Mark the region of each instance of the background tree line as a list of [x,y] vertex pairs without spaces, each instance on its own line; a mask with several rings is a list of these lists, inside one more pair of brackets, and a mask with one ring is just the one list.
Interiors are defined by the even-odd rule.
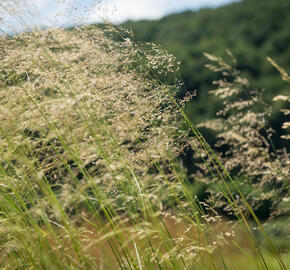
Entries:
[[[226,57],[226,49],[229,49],[237,60],[237,69],[241,71],[243,75],[249,79],[252,87],[261,90],[265,89],[263,95],[264,99],[268,104],[273,106],[273,112],[270,119],[270,124],[277,132],[273,139],[279,147],[288,145],[278,140],[282,132],[280,123],[285,121],[285,116],[279,112],[285,104],[272,102],[273,96],[287,92],[287,86],[275,69],[266,60],[267,56],[271,57],[287,70],[290,70],[290,15],[290,2],[286,0],[263,0],[245,0],[240,2],[236,2],[219,8],[213,9],[208,8],[197,11],[188,11],[178,14],[173,14],[156,21],[129,21],[124,24],[134,32],[136,40],[145,41],[151,41],[162,45],[182,62],[182,76],[187,90],[192,91],[197,90],[198,94],[187,107],[187,112],[194,123],[199,123],[214,117],[216,112],[222,107],[222,103],[215,97],[208,94],[208,91],[214,88],[212,82],[217,79],[217,75],[204,67],[208,61],[203,54],[205,52],[223,57]],[[185,91],[178,94],[184,95]]]

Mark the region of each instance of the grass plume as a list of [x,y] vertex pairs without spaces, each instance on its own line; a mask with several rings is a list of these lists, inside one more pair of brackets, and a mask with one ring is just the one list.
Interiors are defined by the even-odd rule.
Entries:
[[[155,44],[140,44],[133,41],[130,31],[110,26],[104,30],[88,27],[68,30],[54,29],[25,33],[11,37],[1,36],[0,141],[0,266],[4,269],[247,269],[250,264],[253,269],[287,269],[282,257],[266,233],[247,199],[234,184],[228,172],[232,169],[225,160],[217,156],[198,130],[188,119],[184,111],[184,101],[176,100],[175,95],[182,86],[178,77],[178,63],[174,57]],[[198,200],[178,156],[189,143],[199,151],[211,178],[217,181],[227,205],[238,216],[234,225],[225,221],[212,205]],[[261,250],[248,221],[248,213],[252,213],[272,252]],[[250,260],[245,267],[235,263],[235,257]],[[223,80],[221,84],[223,95],[229,85]],[[254,172],[257,168],[246,168],[244,173]],[[224,65],[221,69],[229,71],[231,67]],[[234,191],[240,195],[240,201],[236,199]],[[237,84],[246,84],[239,77]],[[250,102],[234,106],[249,106]],[[241,249],[246,255],[241,256]]]

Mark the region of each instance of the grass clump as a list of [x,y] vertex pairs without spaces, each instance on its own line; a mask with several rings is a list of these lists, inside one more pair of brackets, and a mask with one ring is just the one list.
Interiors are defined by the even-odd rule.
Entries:
[[[139,44],[132,41],[130,32],[110,27],[106,30],[100,30],[94,26],[69,30],[53,29],[42,31],[35,31],[11,37],[2,37],[0,105],[0,233],[1,256],[0,264],[3,269],[243,269],[230,258],[246,258],[253,269],[287,268],[281,256],[267,235],[248,202],[236,186],[230,187],[233,182],[226,169],[196,128],[188,119],[184,111],[184,101],[177,101],[174,96],[182,86],[176,76],[178,64],[173,57],[154,44]],[[238,218],[235,227],[221,217],[211,205],[198,200],[178,156],[189,143],[188,132],[195,135],[194,145],[205,154],[203,158],[212,178],[219,182],[223,196]],[[252,213],[270,248],[271,254],[266,259],[255,238],[245,212]],[[240,194],[244,207],[234,198],[233,189]],[[190,130],[181,129],[185,122]]]
[[[269,126],[269,118],[271,114],[271,107],[266,104],[263,100],[263,92],[256,89],[252,89],[248,80],[241,75],[239,71],[235,69],[236,61],[232,56],[228,51],[232,63],[225,62],[222,58],[207,54],[205,55],[212,62],[207,66],[213,71],[222,73],[221,79],[213,83],[218,88],[210,92],[222,100],[223,104],[222,109],[217,113],[218,119],[214,119],[199,125],[201,127],[205,127],[215,131],[217,139],[215,146],[219,151],[219,157],[226,169],[233,177],[243,192],[255,213],[262,219],[273,219],[279,216],[289,216],[289,208],[281,206],[289,199],[289,154],[286,148],[282,149],[277,149],[271,137],[275,131]],[[212,201],[216,204],[216,208],[223,208],[224,211],[233,211],[228,206],[226,201],[218,199],[219,195],[212,190],[212,194],[217,197]]]

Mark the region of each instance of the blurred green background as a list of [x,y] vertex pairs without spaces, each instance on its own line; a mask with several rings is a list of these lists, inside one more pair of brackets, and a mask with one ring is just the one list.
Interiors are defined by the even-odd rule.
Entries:
[[[267,56],[271,57],[289,73],[290,67],[290,0],[245,0],[214,9],[207,8],[197,11],[187,11],[182,13],[170,15],[159,20],[153,21],[129,21],[123,24],[133,30],[136,41],[150,41],[160,44],[179,59],[182,64],[182,75],[186,91],[192,91],[197,90],[198,95],[187,107],[187,112],[194,123],[199,123],[209,119],[214,118],[215,114],[222,105],[214,96],[209,95],[208,91],[215,88],[211,82],[219,77],[204,66],[209,61],[203,56],[204,52],[219,56],[226,57],[226,49],[229,49],[237,60],[237,69],[241,71],[243,76],[248,78],[253,89],[264,90],[264,99],[268,104],[273,106],[273,112],[269,123],[277,132],[273,138],[277,147],[289,147],[286,141],[282,142],[279,138],[283,131],[280,124],[286,120],[279,110],[286,104],[272,102],[273,97],[279,94],[287,93],[289,89],[286,83],[282,81],[280,75],[267,60]],[[178,94],[183,97],[185,90]]]

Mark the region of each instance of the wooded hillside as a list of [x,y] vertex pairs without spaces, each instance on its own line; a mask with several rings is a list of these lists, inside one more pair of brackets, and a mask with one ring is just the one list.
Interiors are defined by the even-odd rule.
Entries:
[[[133,30],[136,40],[157,42],[161,44],[182,61],[182,74],[187,91],[197,90],[198,94],[196,99],[188,109],[193,122],[197,123],[213,117],[221,105],[215,98],[208,95],[208,91],[213,88],[212,81],[216,79],[216,75],[204,67],[208,61],[203,54],[205,52],[224,57],[228,48],[237,60],[237,67],[249,80],[253,88],[265,89],[264,96],[267,103],[272,104],[272,98],[279,93],[287,93],[287,85],[281,81],[280,76],[266,59],[268,55],[275,60],[288,71],[290,67],[290,0],[263,0],[245,0],[240,2],[234,3],[215,9],[203,9],[199,11],[187,11],[183,13],[170,15],[158,21],[148,21],[128,22],[124,24]],[[271,125],[281,133],[280,124],[283,120],[283,115],[279,113],[279,109],[283,104],[274,104]],[[210,102],[211,106],[205,106]]]

